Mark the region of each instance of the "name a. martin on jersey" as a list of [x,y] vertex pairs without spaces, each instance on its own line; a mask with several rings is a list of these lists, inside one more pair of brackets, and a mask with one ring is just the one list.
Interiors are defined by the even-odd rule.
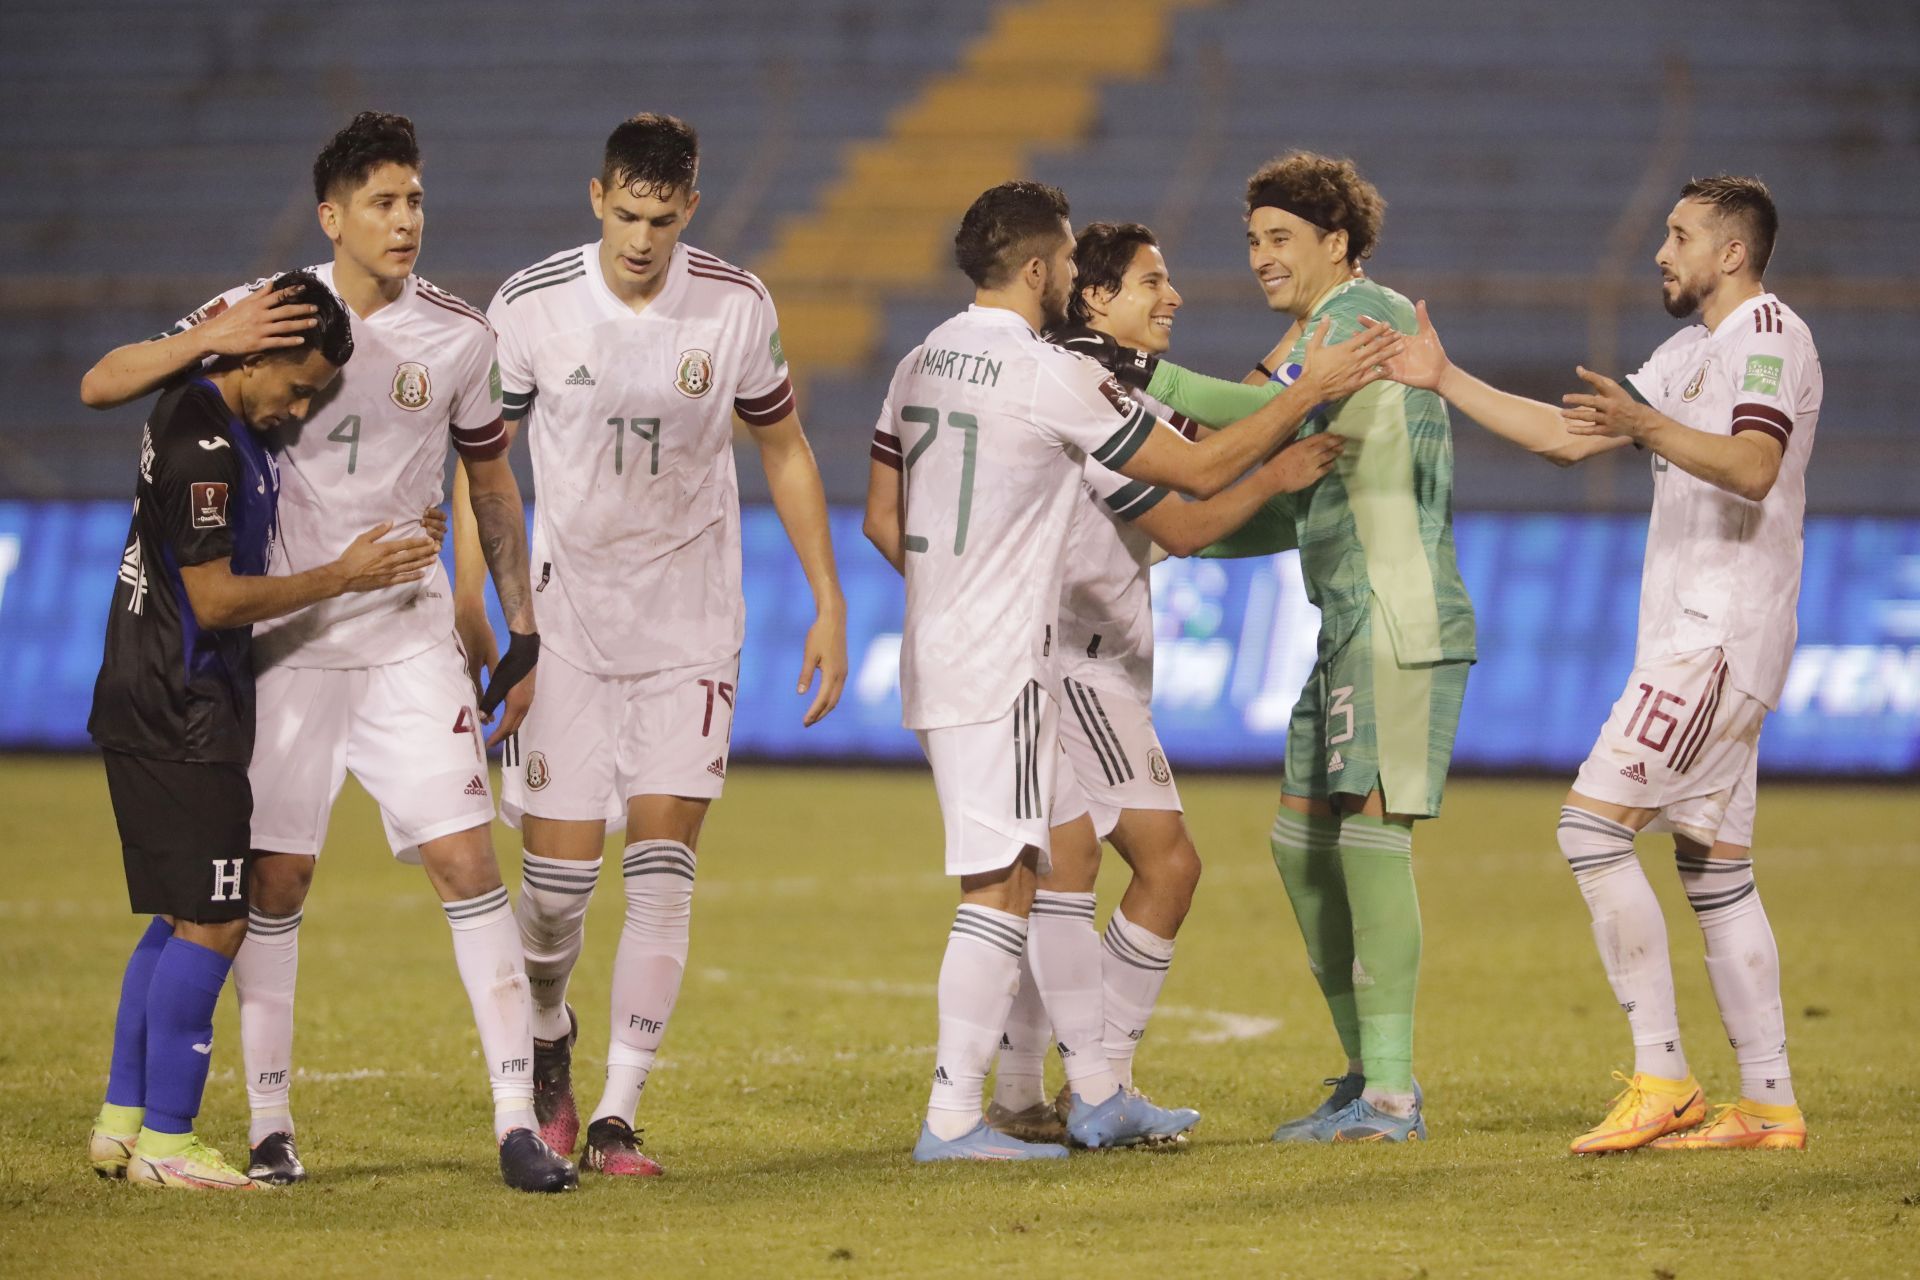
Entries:
[[985,356],[954,352],[949,350],[928,348],[922,350],[920,358],[912,368],[912,373],[947,378],[976,385],[996,386],[1002,370],[1002,363]]

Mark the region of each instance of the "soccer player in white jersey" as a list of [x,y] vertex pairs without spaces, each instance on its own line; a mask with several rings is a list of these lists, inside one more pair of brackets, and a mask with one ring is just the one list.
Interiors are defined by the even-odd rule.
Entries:
[[834,566],[823,487],[797,412],[772,300],[757,277],[681,240],[699,205],[695,130],[671,116],[640,114],[613,130],[589,192],[601,238],[552,256],[508,279],[488,311],[498,332],[507,418],[526,420],[535,474],[535,606],[545,644],[539,700],[505,755],[503,810],[522,831],[526,852],[519,915],[535,997],[536,1104],[543,1131],[554,1148],[570,1153],[580,1134],[569,1063],[578,1023],[564,1000],[607,830],[624,828],[625,924],[615,953],[605,1091],[590,1114],[582,1165],[607,1176],[657,1176],[661,1166],[640,1152],[633,1120],[684,977],[700,826],[725,780],[745,617],[733,421],[743,420],[765,466],[770,492],[812,590],[817,612],[801,653],[800,691],[821,680],[802,723],[812,725],[835,706],[846,676],[844,605]]
[[[1051,1028],[1032,964],[1022,961],[1020,985],[998,1057],[989,1126],[1032,1142],[1062,1140],[1065,1115],[1043,1095],[1043,1055],[1056,1044],[1067,1062],[1085,1053],[1104,1057],[1122,1089],[1133,1088],[1133,1060],[1171,966],[1176,934],[1191,905],[1201,869],[1171,770],[1152,722],[1153,632],[1149,570],[1157,553],[1189,556],[1245,523],[1268,497],[1308,487],[1333,466],[1345,441],[1327,432],[1292,445],[1215,497],[1191,503],[1087,459],[1083,475],[1084,501],[1073,506],[1060,611],[1062,740],[1075,783],[1071,800],[1064,788],[1051,835],[1052,870],[1038,884],[1029,921],[1028,953],[1057,948],[1064,954],[1045,969],[1073,984],[1099,983],[1103,990],[1104,1026]],[[1087,337],[1158,355],[1166,353],[1181,300],[1153,231],[1138,223],[1093,222],[1080,230],[1073,257],[1077,277],[1066,328],[1047,336],[1069,347]],[[1112,842],[1133,873],[1101,936],[1091,930],[1101,840]],[[1203,429],[1137,389],[1132,397],[1192,440]]]
[[[1804,1148],[1808,1132],[1790,1082],[1776,943],[1757,893],[1751,858],[1756,799],[1757,744],[1765,712],[1778,704],[1794,648],[1803,543],[1804,479],[1822,400],[1823,377],[1810,330],[1762,281],[1779,225],[1770,192],[1757,178],[1718,176],[1685,184],[1656,258],[1666,310],[1677,319],[1699,315],[1622,382],[1579,368],[1590,389],[1555,407],[1497,391],[1450,364],[1422,309],[1420,332],[1392,367],[1401,381],[1432,388],[1494,432],[1563,466],[1629,444],[1651,453],[1655,495],[1647,539],[1634,669],[1561,810],[1558,839],[1590,910],[1601,959],[1634,1035],[1635,1070],[1604,1120],[1571,1143],[1576,1154],[1637,1148]],[[1707,973],[1739,1066],[1740,1096],[1707,1118],[1704,1096],[1682,1050],[1663,914],[1633,849],[1637,832],[1672,831],[1679,876],[1704,935]]]
[[[395,856],[422,864],[444,907],[489,1068],[502,1177],[520,1190],[561,1191],[578,1182],[574,1168],[539,1141],[532,1110],[532,1008],[520,939],[490,845],[492,805],[473,685],[456,638],[452,590],[439,566],[421,583],[324,602],[255,628],[258,730],[252,764],[254,865],[249,933],[235,964],[251,1119],[252,1177],[277,1184],[301,1180],[289,1096],[298,927],[333,803],[350,770],[378,803]],[[512,640],[479,707],[507,704],[494,737],[513,731],[531,699],[539,638],[534,626],[522,502],[506,456],[492,332],[481,312],[412,274],[424,224],[419,148],[405,117],[364,111],[328,142],[313,166],[320,227],[334,245],[334,260],[312,271],[347,304],[359,359],[280,456],[282,487],[273,573],[295,573],[335,558],[357,530],[384,520],[407,532],[441,502],[448,445],[457,449]],[[248,287],[228,291],[182,321],[168,337],[116,350],[96,366],[102,399],[135,395],[217,349],[199,331],[227,308],[258,307]],[[298,316],[252,326],[265,342]]]
[[[1059,763],[1058,632],[1068,533],[1089,457],[1130,478],[1210,498],[1274,451],[1316,405],[1378,376],[1389,335],[1314,353],[1298,382],[1251,417],[1190,445],[1097,365],[1038,336],[1063,324],[1075,281],[1067,200],[1053,187],[1020,180],[983,192],[966,213],[955,239],[956,262],[976,287],[974,305],[939,326],[897,366],[877,428],[869,484],[867,534],[907,579],[901,671],[904,718],[930,760],[945,825],[947,872],[960,878],[961,904],[952,924],[938,984],[939,1038],[928,1112],[913,1154],[918,1161],[1060,1158],[1067,1148],[1000,1135],[980,1116],[984,1081],[1014,996],[1038,874],[1046,873]],[[1086,1147],[1124,1145],[1180,1129],[1179,1118],[1119,1085],[1100,1053],[1070,1059],[1069,1136]],[[1100,986],[1052,982],[1043,951],[1034,955],[1039,987],[1054,1025],[1102,1026]]]

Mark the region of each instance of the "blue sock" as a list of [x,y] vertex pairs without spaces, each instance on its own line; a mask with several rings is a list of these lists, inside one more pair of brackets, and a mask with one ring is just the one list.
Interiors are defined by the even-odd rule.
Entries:
[[158,1133],[180,1135],[190,1133],[201,1102],[210,1063],[213,1015],[232,961],[201,945],[176,937],[167,942],[154,969],[147,1002],[145,1127]]
[[164,918],[155,916],[135,946],[125,968],[116,1017],[109,1078],[105,1098],[107,1104],[135,1108],[144,1106],[148,992],[153,972],[162,949],[172,935],[172,927]]

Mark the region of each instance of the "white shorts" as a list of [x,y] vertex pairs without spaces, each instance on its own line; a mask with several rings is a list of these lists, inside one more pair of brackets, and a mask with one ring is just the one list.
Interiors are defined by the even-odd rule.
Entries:
[[1584,795],[1634,808],[1657,810],[1659,815],[1647,830],[1676,832],[1708,845],[1721,838],[1734,843],[1751,843],[1758,739],[1767,706],[1730,684],[1723,652],[1711,648],[1636,668],[1578,776],[1573,789]]
[[1062,699],[1069,713],[1062,716],[1060,736],[1097,833],[1103,840],[1113,831],[1123,810],[1183,810],[1166,757],[1152,723],[1151,707],[1124,693],[1099,690],[1071,678],[1062,678]]
[[995,871],[1013,864],[1028,845],[1040,850],[1040,873],[1050,870],[1050,829],[1061,762],[1058,704],[1037,683],[1029,682],[1005,715],[988,722],[915,731],[932,768],[945,831],[945,868],[948,875],[963,876]]
[[420,843],[491,823],[494,811],[487,780],[483,727],[474,706],[473,687],[456,641],[451,635],[429,650],[397,662],[353,670],[270,666],[256,676],[256,743],[248,775],[253,792],[252,845],[263,851],[318,855],[324,845],[331,809],[350,770],[378,804],[391,849],[402,861],[418,863]]
[[640,675],[599,675],[583,670],[550,651],[542,651],[533,706],[517,733],[507,740],[503,757],[501,808],[505,821],[517,827],[522,814],[554,820],[605,821],[610,832],[625,829],[629,799],[643,794],[709,799],[721,796],[729,757],[738,669],[738,655],[706,667],[690,667]]

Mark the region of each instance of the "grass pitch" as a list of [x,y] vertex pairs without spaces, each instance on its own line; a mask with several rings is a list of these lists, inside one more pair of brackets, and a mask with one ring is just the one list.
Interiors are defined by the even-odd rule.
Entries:
[[[1815,1134],[1807,1153],[1653,1154],[1574,1160],[1564,1143],[1602,1112],[1631,1048],[1591,945],[1584,909],[1552,842],[1560,785],[1461,781],[1416,843],[1427,938],[1417,1053],[1433,1139],[1419,1148],[1276,1149],[1264,1140],[1275,1122],[1314,1105],[1339,1055],[1265,844],[1275,789],[1262,781],[1183,778],[1182,791],[1207,870],[1138,1073],[1156,1097],[1202,1108],[1207,1118],[1185,1151],[1080,1155],[1063,1166],[917,1168],[908,1161],[932,1059],[934,981],[955,891],[939,873],[939,825],[930,781],[921,774],[739,768],[705,831],[689,977],[639,1121],[669,1177],[638,1187],[588,1180],[567,1198],[520,1196],[497,1182],[484,1077],[442,916],[422,875],[387,858],[372,804],[352,785],[340,804],[303,932],[294,1099],[310,1183],[246,1201],[149,1193],[97,1180],[84,1165],[84,1138],[104,1080],[117,976],[139,928],[127,914],[111,815],[98,762],[7,760],[0,949],[0,1273],[68,1276],[280,1271],[306,1276],[415,1274],[1034,1275],[1642,1276],[1889,1275],[1920,1271],[1920,1180],[1914,1050],[1920,1043],[1920,939],[1911,922],[1920,857],[1920,805],[1910,790],[1769,788],[1761,800],[1760,879],[1783,955],[1796,1084]],[[1737,1080],[1700,963],[1700,944],[1661,841],[1641,846],[1669,914],[1684,1026],[1695,1067],[1714,1100],[1729,1100]],[[572,996],[585,1022],[575,1076],[587,1107],[597,1091],[611,955],[623,903],[612,873],[595,901]],[[223,1002],[202,1133],[232,1153],[246,1144],[232,998]],[[500,827],[496,845],[511,865],[518,843]],[[1115,858],[1101,894],[1109,904],[1121,883]]]

